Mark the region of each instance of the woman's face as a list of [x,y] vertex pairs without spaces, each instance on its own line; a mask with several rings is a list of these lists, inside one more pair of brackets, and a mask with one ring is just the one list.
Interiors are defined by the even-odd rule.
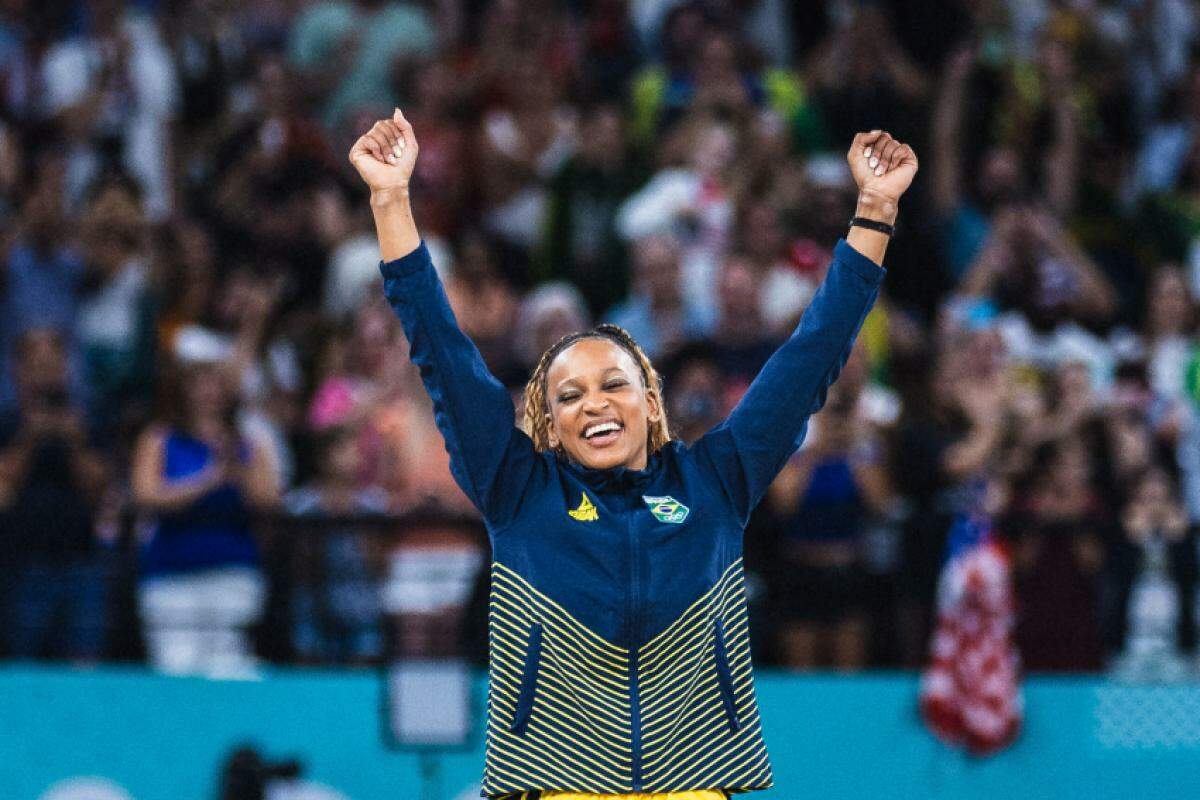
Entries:
[[550,411],[550,445],[555,448],[560,444],[573,461],[588,468],[605,469],[622,466],[634,469],[643,469],[647,462],[647,435],[649,423],[661,417],[659,398],[644,386],[638,365],[630,354],[613,342],[602,339],[583,339],[557,355],[547,371],[547,400]]

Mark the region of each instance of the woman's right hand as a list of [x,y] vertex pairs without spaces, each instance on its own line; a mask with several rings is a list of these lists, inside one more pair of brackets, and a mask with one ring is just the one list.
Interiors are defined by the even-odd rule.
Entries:
[[373,194],[407,193],[418,152],[418,145],[412,127],[397,107],[392,118],[376,122],[369,131],[358,139],[350,150],[349,159]]

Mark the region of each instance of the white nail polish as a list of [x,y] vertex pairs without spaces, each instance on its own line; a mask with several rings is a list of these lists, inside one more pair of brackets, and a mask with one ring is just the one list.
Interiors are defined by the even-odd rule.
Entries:
[[869,162],[870,169],[875,169],[879,163],[879,158],[871,158]]
[[872,152],[872,148],[869,146],[864,149],[863,155],[868,158],[871,156]]
[[393,164],[397,163],[397,157],[393,154],[388,154],[387,159],[388,163]]
[[882,176],[884,172],[884,170],[882,166],[878,167],[875,168],[874,174],[877,176]]

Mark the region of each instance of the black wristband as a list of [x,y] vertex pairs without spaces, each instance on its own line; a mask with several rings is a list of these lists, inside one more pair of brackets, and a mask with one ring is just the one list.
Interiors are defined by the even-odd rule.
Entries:
[[859,216],[854,216],[849,223],[850,227],[857,226],[862,227],[882,233],[890,237],[895,236],[895,226],[887,223]]

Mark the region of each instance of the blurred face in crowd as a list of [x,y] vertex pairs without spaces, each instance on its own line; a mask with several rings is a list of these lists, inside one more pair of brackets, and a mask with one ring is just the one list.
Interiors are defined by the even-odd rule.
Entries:
[[701,12],[692,6],[678,7],[667,15],[662,28],[663,50],[668,60],[677,63],[690,57],[697,49],[700,41],[706,30],[706,22]]
[[590,113],[585,122],[582,132],[580,150],[582,157],[589,163],[612,169],[618,168],[622,161],[625,149],[622,120],[618,109],[613,106],[601,106]]
[[982,167],[978,174],[978,188],[980,199],[987,208],[992,208],[997,204],[1009,201],[1020,191],[1022,182],[1020,160],[1018,154],[1010,148],[1002,147],[994,147],[987,151],[982,160]]
[[1106,428],[1117,474],[1127,475],[1147,466],[1153,457],[1153,446],[1152,436],[1143,416],[1136,412],[1126,411],[1109,415]]
[[119,271],[131,256],[137,245],[136,237],[130,233],[119,228],[97,226],[85,236],[87,252],[91,263],[102,275],[111,275]]
[[560,353],[547,370],[546,395],[550,410],[551,447],[562,446],[571,460],[591,469],[606,469],[621,466],[637,469],[646,467],[649,423],[660,418],[659,398],[645,386],[637,363],[625,349],[606,339],[591,338],[581,340]]
[[227,412],[232,399],[229,374],[221,365],[214,363],[199,363],[186,366],[184,374],[184,399],[188,407],[189,416],[193,419],[216,419],[223,418]]
[[1086,488],[1090,475],[1089,465],[1090,461],[1088,450],[1080,439],[1073,438],[1064,441],[1059,447],[1050,465],[1050,475],[1052,483],[1062,491],[1078,491]]
[[737,57],[734,43],[728,36],[714,31],[707,35],[696,52],[697,55],[693,63],[693,73],[698,84],[715,84],[738,76]]
[[357,479],[360,469],[360,453],[357,438],[352,430],[346,429],[336,433],[326,448],[323,467],[328,477],[333,480],[345,483],[352,483]]
[[996,374],[1003,366],[1005,353],[1003,340],[998,330],[991,328],[983,328],[969,332],[967,337],[966,362],[969,375],[976,377],[989,377]]
[[465,232],[460,238],[458,254],[453,265],[453,274],[455,278],[470,282],[476,282],[495,277],[497,269],[494,254],[484,237],[476,229]]
[[52,165],[46,165],[41,169],[35,190],[27,199],[22,209],[24,226],[32,243],[40,249],[48,249],[58,240],[62,229],[63,213],[63,194],[61,170]]
[[743,259],[734,258],[726,262],[722,272],[719,287],[719,294],[722,328],[731,327],[741,329],[760,328],[760,301],[759,288],[755,273],[751,266]]
[[391,310],[381,303],[374,300],[361,307],[355,320],[351,356],[361,373],[368,376],[379,375],[383,370],[388,360],[394,356],[396,322]]
[[1189,289],[1182,270],[1177,267],[1161,267],[1154,273],[1148,295],[1147,323],[1155,335],[1174,335],[1185,334],[1190,326],[1192,312]]
[[692,163],[694,168],[701,176],[713,178],[721,177],[734,157],[736,143],[734,132],[725,124],[709,124],[700,128],[696,135],[692,155]]
[[531,111],[545,111],[554,106],[558,99],[559,90],[550,71],[532,54],[527,54],[526,58],[520,60],[513,69],[514,86],[520,86],[520,91],[515,92],[512,97],[514,106]]
[[286,65],[282,58],[272,57],[263,60],[257,74],[256,88],[260,106],[268,116],[275,115],[287,115],[291,109],[291,83]]
[[458,91],[453,70],[447,62],[442,60],[432,60],[423,64],[417,73],[415,86],[417,105],[427,113],[439,111],[447,111],[453,103]]
[[759,261],[769,262],[781,257],[785,248],[785,240],[777,209],[768,202],[752,203],[745,214],[742,238],[748,251]]
[[714,360],[694,359],[684,366],[673,379],[670,405],[673,428],[677,428],[684,440],[689,442],[697,438],[721,420],[722,375]]
[[563,303],[545,308],[537,318],[533,327],[533,345],[536,352],[544,352],[564,337],[580,329],[583,325],[572,310]]
[[1085,363],[1075,361],[1066,363],[1059,367],[1058,376],[1059,402],[1068,404],[1083,405],[1087,404],[1092,396],[1092,388],[1089,369]]
[[1160,469],[1155,468],[1148,471],[1139,482],[1133,496],[1133,501],[1147,507],[1157,509],[1164,509],[1175,502],[1171,485],[1167,475]]
[[63,336],[54,329],[42,328],[31,330],[23,334],[17,344],[17,376],[20,387],[28,396],[41,397],[47,394],[65,391],[67,383],[67,359]]
[[680,251],[677,242],[670,236],[652,236],[641,240],[636,244],[634,256],[636,281],[639,287],[649,298],[653,306],[660,308],[678,305],[681,299],[679,282],[680,268]]
[[141,210],[138,202],[125,187],[117,185],[110,185],[102,190],[90,205],[83,222],[83,239],[88,259],[93,268],[102,276],[111,276],[120,271],[137,252],[140,246],[140,236]]

